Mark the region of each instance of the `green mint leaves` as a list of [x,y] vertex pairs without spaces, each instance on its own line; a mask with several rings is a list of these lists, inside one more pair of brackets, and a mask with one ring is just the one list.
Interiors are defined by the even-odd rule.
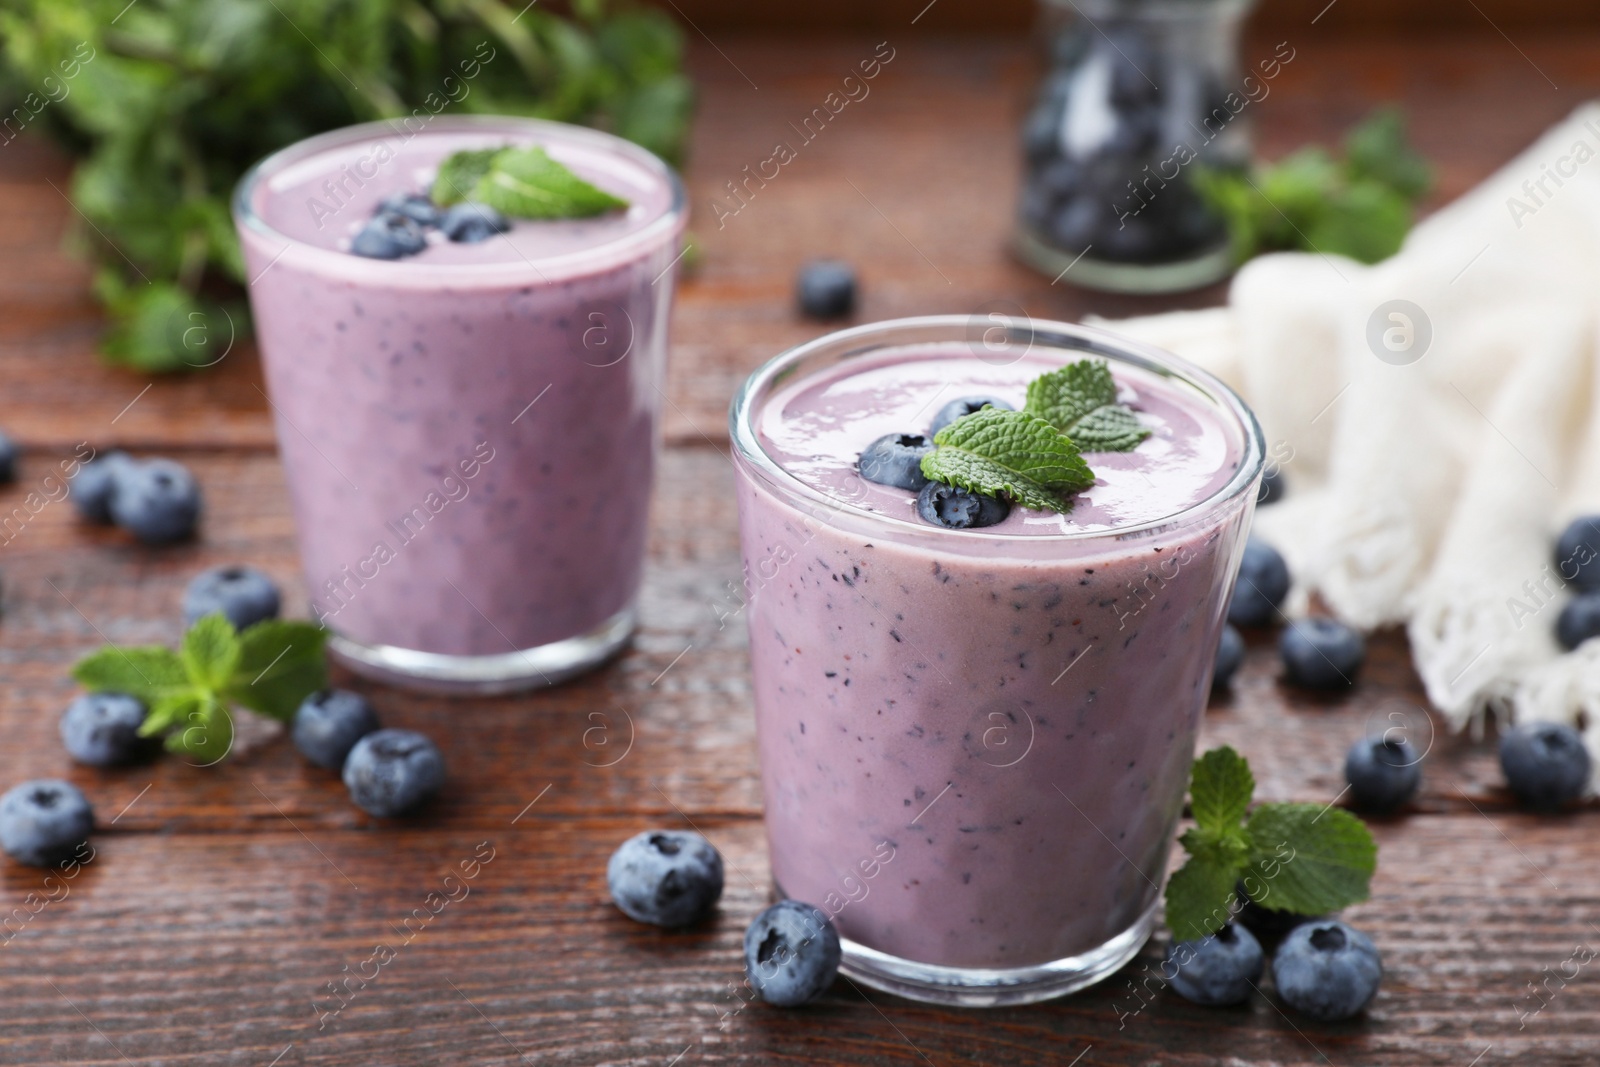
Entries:
[[1069,436],[1080,451],[1090,452],[1129,451],[1150,435],[1130,409],[1117,402],[1117,387],[1106,362],[1097,360],[1082,360],[1042,375],[1029,384],[1024,411],[1050,423],[1063,434]]
[[1026,508],[1063,512],[1071,510],[1070,495],[1093,486],[1095,477],[1080,453],[1131,450],[1149,435],[1131,410],[1116,402],[1116,387],[1108,365],[1103,360],[1083,360],[1046,373],[1029,384],[1024,411],[1004,410],[989,406],[951,422],[934,437],[935,448],[920,461],[923,474],[933,480],[991,496],[1001,495]]
[[585,181],[538,147],[508,147],[460,151],[443,160],[430,194],[435,203],[446,206],[463,201],[481,202],[509,216],[533,219],[587,218],[629,206],[627,202]]
[[1022,506],[1036,509],[1064,511],[1072,506],[1061,496],[1093,485],[1093,476],[1072,440],[1058,432],[1049,422],[1027,413],[987,407],[949,423],[934,437],[936,448],[921,459],[922,472],[931,479],[988,495],[1004,494]]
[[1166,923],[1177,940],[1195,940],[1215,932],[1231,919],[1239,884],[1259,906],[1306,915],[1323,915],[1367,898],[1376,862],[1376,845],[1362,821],[1343,809],[1313,804],[1284,803],[1264,804],[1249,811],[1255,783],[1247,762],[1229,746],[1209,751],[1193,762],[1189,802],[1196,824],[1179,838],[1190,857],[1169,881],[1166,891]]
[[73,668],[73,677],[88,690],[128,693],[147,705],[149,713],[139,732],[144,736],[163,736],[167,750],[192,755],[208,765],[228,755],[234,736],[229,706],[240,705],[283,722],[289,720],[305,697],[327,684],[323,647],[327,632],[307,621],[265,620],[238,633],[222,614],[211,614],[199,620],[186,633],[177,652],[159,646],[123,647],[107,645],[80,660]]

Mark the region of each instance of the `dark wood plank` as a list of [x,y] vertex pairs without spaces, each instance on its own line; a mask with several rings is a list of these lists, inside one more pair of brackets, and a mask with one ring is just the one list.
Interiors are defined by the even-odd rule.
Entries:
[[[1152,945],[1121,974],[1085,994],[1038,1007],[980,1013],[942,1011],[862,991],[842,980],[814,1007],[790,1013],[737,1000],[742,929],[768,897],[760,824],[750,818],[695,820],[723,851],[731,868],[720,913],[702,929],[668,934],[627,921],[606,902],[602,872],[608,850],[652,818],[558,818],[540,803],[517,823],[456,830],[295,831],[284,822],[251,834],[104,834],[94,861],[13,937],[0,977],[0,1060],[9,1063],[265,1065],[282,1052],[282,1064],[453,1064],[684,1064],[1067,1064],[1088,1047],[1081,1064],[1404,1064],[1452,1067],[1530,1057],[1542,1065],[1589,1064],[1599,1037],[1600,995],[1586,973],[1548,997],[1549,1005],[1519,1030],[1519,1014],[1538,1005],[1527,992],[1595,935],[1577,920],[1594,911],[1600,859],[1571,822],[1506,815],[1416,819],[1378,828],[1384,860],[1371,901],[1348,914],[1384,948],[1384,988],[1364,1022],[1319,1026],[1281,1015],[1266,995],[1226,1012],[1196,1008],[1149,978],[1142,1010],[1133,990],[1158,970],[1160,945]],[[340,1013],[323,1019],[312,1006],[337,1007],[325,985],[361,968],[380,943],[396,954]],[[6,871],[0,890],[10,902],[42,886],[37,875]],[[468,882],[459,871],[486,840],[495,857]],[[442,906],[429,892],[458,898]]]

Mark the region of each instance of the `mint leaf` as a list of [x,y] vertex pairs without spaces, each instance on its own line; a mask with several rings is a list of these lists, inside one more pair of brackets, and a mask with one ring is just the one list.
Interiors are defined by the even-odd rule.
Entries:
[[192,755],[199,766],[208,766],[221,760],[230,752],[234,737],[232,717],[226,706],[211,693],[201,692],[194,694],[181,719],[164,739],[165,748],[172,753]]
[[628,206],[627,202],[583,180],[537,146],[525,148],[508,148],[495,153],[488,170],[472,189],[471,199],[484,203],[510,216],[534,219],[577,218],[593,216]]
[[1247,761],[1229,746],[1209,750],[1195,761],[1191,769],[1190,804],[1193,818],[1200,828],[1211,833],[1237,835],[1241,833],[1240,824],[1249,807],[1255,784]]
[[209,698],[207,691],[196,687],[185,687],[162,696],[150,704],[148,714],[138,730],[139,735],[145,737],[161,736],[174,728],[189,725],[191,715],[197,714]]
[[1085,359],[1044,374],[1029,384],[1024,410],[1052,424],[1083,452],[1129,451],[1151,433],[1140,424],[1132,410],[1117,402],[1117,388],[1106,361]]
[[183,637],[180,654],[190,680],[195,687],[213,691],[220,690],[232,676],[240,656],[240,644],[233,625],[221,613],[213,613],[205,616],[192,625]]
[[1309,915],[1322,915],[1366,899],[1376,864],[1376,845],[1367,828],[1357,817],[1342,809],[1311,804],[1279,803],[1262,805],[1253,812],[1245,826],[1252,850],[1246,883],[1255,902],[1266,907]]
[[1380,107],[1349,132],[1345,140],[1346,166],[1355,178],[1370,178],[1380,182],[1409,200],[1420,199],[1432,185],[1432,167],[1407,142],[1404,115],[1398,107]]
[[488,172],[495,156],[506,149],[502,147],[459,151],[446,158],[441,164],[430,190],[430,197],[437,205],[448,206],[467,200],[474,189]]
[[1061,495],[1090,487],[1095,479],[1072,441],[1059,433],[1049,422],[1028,413],[989,407],[953,421],[935,436],[935,450],[922,458],[921,469],[928,478],[988,495],[1005,494],[1023,506],[1040,510],[1068,511],[1072,504]]
[[1177,941],[1187,941],[1202,938],[1217,931],[1230,920],[1235,899],[1235,887],[1243,865],[1234,866],[1199,856],[1191,856],[1181,869],[1173,874],[1167,885],[1165,922]]
[[290,719],[306,696],[327,686],[324,647],[328,632],[311,622],[286,620],[266,620],[247,628],[239,637],[241,653],[233,673],[223,689],[228,700],[284,722]]
[[126,693],[149,705],[168,693],[189,686],[189,679],[183,663],[175,653],[161,646],[122,647],[107,645],[78,661],[72,669],[72,675],[85,689]]

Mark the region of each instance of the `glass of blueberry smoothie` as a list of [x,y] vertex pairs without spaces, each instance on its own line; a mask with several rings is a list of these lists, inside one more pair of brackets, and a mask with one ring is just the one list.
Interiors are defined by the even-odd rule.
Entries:
[[1263,442],[1253,415],[1222,382],[1167,353],[1093,329],[1014,318],[977,327],[954,315],[871,324],[829,335],[778,356],[749,378],[732,407],[747,615],[768,841],[777,893],[812,903],[832,917],[844,942],[844,971],[865,984],[917,999],[975,1006],[1024,1003],[1069,993],[1107,976],[1135,954],[1151,932],[1223,621],[1262,470]]
[[448,691],[493,692],[554,683],[598,664],[625,644],[634,627],[658,434],[670,308],[685,217],[684,192],[670,168],[645,150],[599,131],[521,118],[438,117],[417,128],[378,122],[313,137],[265,159],[241,181],[233,205],[250,279],[251,304],[314,613],[332,630],[330,649],[356,671],[412,686]]

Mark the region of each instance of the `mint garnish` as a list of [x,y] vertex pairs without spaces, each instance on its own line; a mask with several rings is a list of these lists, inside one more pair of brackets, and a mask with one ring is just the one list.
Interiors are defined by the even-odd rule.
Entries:
[[1066,511],[1072,506],[1062,496],[1089,487],[1095,479],[1072,440],[1058,432],[1050,423],[1024,412],[986,407],[946,425],[934,438],[936,448],[921,459],[921,470],[930,479],[988,495],[1004,494],[1023,506],[1043,510]]
[[1081,452],[1130,451],[1150,434],[1129,408],[1117,402],[1117,389],[1108,365],[1101,360],[1082,360],[1042,375],[1029,384],[1024,410],[1050,423],[1073,440]]
[[464,201],[482,202],[509,216],[531,219],[550,219],[590,217],[629,206],[627,202],[583,180],[565,166],[550,157],[542,147],[468,150],[454,153],[442,163],[431,190],[431,198],[442,206]]
[[1105,361],[1083,360],[1041,375],[1029,384],[1024,411],[1002,410],[989,406],[955,420],[934,436],[935,449],[921,460],[921,470],[929,479],[991,496],[1003,495],[1026,508],[1067,512],[1073,505],[1067,496],[1094,485],[1095,476],[1081,456],[1082,451],[1128,451],[1149,435],[1129,408],[1116,402],[1116,385]]
[[1166,924],[1179,941],[1195,940],[1213,933],[1230,921],[1236,902],[1236,887],[1241,883],[1253,902],[1263,907],[1307,915],[1323,915],[1367,898],[1376,862],[1376,845],[1363,822],[1343,809],[1302,803],[1266,803],[1249,812],[1255,784],[1247,762],[1229,746],[1209,751],[1195,761],[1191,770],[1190,805],[1196,824],[1179,838],[1190,857],[1169,881],[1166,891]]
[[167,750],[194,755],[209,763],[221,759],[232,748],[233,728],[228,706],[236,704],[281,721],[289,721],[305,697],[325,686],[324,629],[305,621],[267,620],[249,627],[240,634],[222,614],[211,614],[197,621],[185,635],[177,653],[161,646],[123,647],[107,645],[80,660],[73,668],[73,677],[88,690],[128,693],[147,705],[149,713],[139,732],[145,737],[164,735]]

